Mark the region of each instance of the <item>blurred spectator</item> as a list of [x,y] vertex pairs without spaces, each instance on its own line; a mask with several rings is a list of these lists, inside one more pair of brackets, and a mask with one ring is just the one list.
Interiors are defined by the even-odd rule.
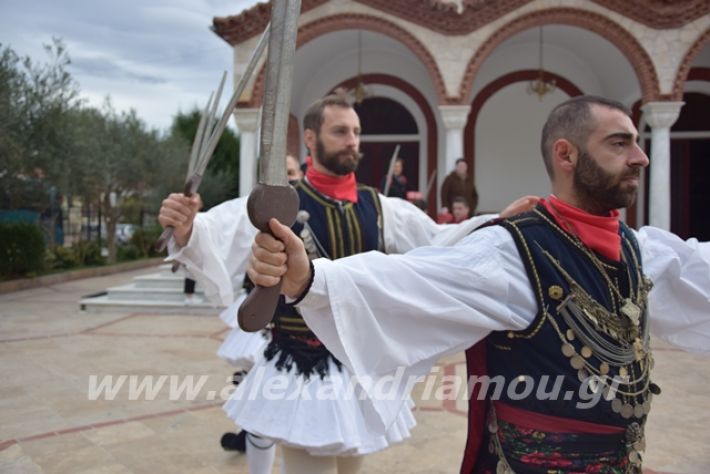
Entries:
[[395,197],[406,199],[408,187],[406,176],[403,175],[403,164],[404,162],[402,158],[397,158],[394,163],[390,180],[389,186],[387,186],[387,176],[383,177],[380,188],[384,194],[386,190],[386,196]]
[[478,195],[472,178],[468,173],[468,166],[464,158],[459,158],[456,162],[455,169],[445,179],[442,185],[441,192],[441,205],[447,208],[447,211],[452,210],[454,198],[460,196],[464,198],[468,204],[471,216],[475,213],[478,201]]

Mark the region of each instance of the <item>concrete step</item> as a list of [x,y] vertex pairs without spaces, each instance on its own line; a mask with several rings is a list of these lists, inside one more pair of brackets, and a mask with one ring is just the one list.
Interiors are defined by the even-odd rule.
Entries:
[[[108,299],[119,300],[148,300],[172,302],[173,301],[181,302],[185,300],[186,296],[183,291],[183,287],[175,288],[145,287],[130,283],[131,284],[108,288],[107,293]],[[194,297],[204,299],[203,293],[195,291]]]
[[205,300],[199,298],[193,297],[192,302],[188,303],[183,299],[182,301],[168,301],[146,300],[137,299],[133,300],[127,299],[112,299],[105,295],[86,298],[79,300],[80,309],[88,313],[97,314],[116,312],[125,312],[127,309],[131,311],[138,312],[188,314],[194,314],[216,316],[224,309],[222,307],[213,305]]
[[166,276],[175,276],[175,275],[184,277],[185,273],[182,266],[178,266],[175,272],[172,271],[172,263],[163,263],[158,268],[160,274]]
[[86,296],[79,301],[82,310],[93,313],[131,310],[136,311],[167,313],[174,313],[219,314],[221,308],[210,303],[205,297],[201,287],[197,285],[191,299],[184,294],[184,283],[185,275],[182,270],[172,273],[170,264],[163,264],[158,267],[156,272],[135,277],[127,284],[109,288],[100,294]]
[[[136,286],[146,288],[170,288],[183,289],[185,277],[180,274],[171,274],[167,275],[163,273],[155,273],[151,274],[134,277],[133,281]],[[201,291],[200,285],[197,283],[195,292]]]

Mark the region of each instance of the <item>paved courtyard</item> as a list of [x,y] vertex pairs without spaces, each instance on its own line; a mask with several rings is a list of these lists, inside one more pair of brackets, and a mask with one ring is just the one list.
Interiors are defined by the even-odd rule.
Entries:
[[[219,442],[222,433],[235,428],[222,412],[220,399],[232,388],[227,381],[232,369],[214,354],[227,331],[218,317],[185,313],[168,315],[126,311],[103,314],[84,313],[78,309],[78,298],[130,281],[133,276],[155,271],[151,269],[69,282],[0,296],[0,473],[101,473],[108,474],[149,473],[247,473],[244,455],[222,451]],[[647,430],[646,472],[654,473],[710,474],[710,358],[684,353],[655,341],[655,381],[664,391],[655,400]],[[408,441],[366,458],[363,473],[457,473],[465,435],[465,404],[460,401],[438,402],[420,400],[426,381],[415,389],[417,427]],[[90,400],[89,389],[110,375],[117,384],[122,375],[137,376],[136,380],[164,378],[165,387],[153,395],[129,401],[128,381],[112,395]],[[170,383],[190,379],[205,382],[194,397],[182,396],[171,401],[167,388]],[[465,374],[462,354],[440,361],[438,374]]]

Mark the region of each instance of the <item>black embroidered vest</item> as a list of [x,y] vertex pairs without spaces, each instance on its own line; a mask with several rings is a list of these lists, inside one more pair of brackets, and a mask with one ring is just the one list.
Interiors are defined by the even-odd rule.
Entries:
[[[491,333],[484,342],[488,381],[486,399],[499,401],[515,408],[545,415],[622,428],[628,432],[625,439],[642,440],[644,422],[649,411],[652,394],[658,393],[658,388],[648,379],[652,361],[648,341],[648,323],[645,310],[650,283],[643,275],[638,245],[632,232],[621,222],[620,227],[622,260],[614,262],[592,252],[575,237],[562,230],[541,205],[534,210],[499,223],[511,233],[521,257],[538,303],[538,311],[532,324],[523,331],[501,331]],[[489,458],[489,453],[500,458],[512,445],[491,443],[492,433],[489,429],[483,444],[478,451],[483,458]],[[619,446],[625,465],[640,460],[641,444],[635,444],[627,453],[623,434]],[[591,449],[589,443],[571,448]],[[522,464],[510,462],[518,471]],[[508,451],[509,459],[516,456]],[[494,453],[496,445],[500,453]]]
[[[634,325],[619,314],[624,298],[643,299],[637,303],[644,308],[646,303],[639,248],[631,231],[621,222],[622,262],[612,262],[599,255],[593,255],[609,278],[604,277],[580,242],[559,227],[545,209],[539,206],[536,210],[502,222],[503,226],[511,232],[523,261],[538,302],[538,313],[532,324],[522,332],[508,331],[494,333],[488,338],[487,353],[489,376],[502,375],[507,381],[526,374],[536,380],[537,390],[540,376],[564,376],[560,393],[573,392],[570,400],[539,400],[535,395],[514,401],[505,390],[501,400],[519,407],[542,413],[585,420],[597,423],[625,426],[631,418],[645,418],[633,416],[625,417],[613,411],[610,402],[603,400],[588,409],[578,409],[588,400],[580,397],[584,376],[595,375],[613,377],[621,374],[635,380],[649,371],[640,367],[639,361],[616,367],[592,354],[576,332],[580,325],[593,329],[600,337],[604,348],[633,345],[635,338],[622,334],[625,327]],[[564,318],[557,310],[568,297],[574,299],[582,311],[583,321],[574,316]],[[605,321],[583,300],[587,295],[605,309],[616,321]],[[638,324],[638,338],[642,339],[647,326],[645,310]],[[644,402],[643,397],[629,396],[627,401],[632,407]],[[642,378],[633,391],[640,391],[648,381],[648,376]],[[582,288],[573,290],[575,284]],[[572,328],[567,320],[573,321]]]

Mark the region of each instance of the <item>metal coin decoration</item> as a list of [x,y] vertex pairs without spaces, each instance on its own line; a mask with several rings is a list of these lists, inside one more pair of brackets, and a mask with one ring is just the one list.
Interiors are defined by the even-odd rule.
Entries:
[[584,364],[584,359],[577,355],[576,354],[573,358],[572,356],[570,363],[573,368],[578,370],[585,366],[585,362]]
[[641,310],[630,298],[626,298],[623,305],[620,310],[622,314],[629,318],[634,325],[638,326],[640,322]]
[[591,357],[592,355],[592,349],[587,346],[583,346],[581,350],[581,355],[585,358],[587,359]]
[[556,285],[551,285],[548,290],[549,297],[555,300],[561,300],[564,295],[564,291],[560,286]]
[[562,345],[562,352],[567,358],[572,357],[575,355],[575,351],[573,346],[571,344],[567,343]]

